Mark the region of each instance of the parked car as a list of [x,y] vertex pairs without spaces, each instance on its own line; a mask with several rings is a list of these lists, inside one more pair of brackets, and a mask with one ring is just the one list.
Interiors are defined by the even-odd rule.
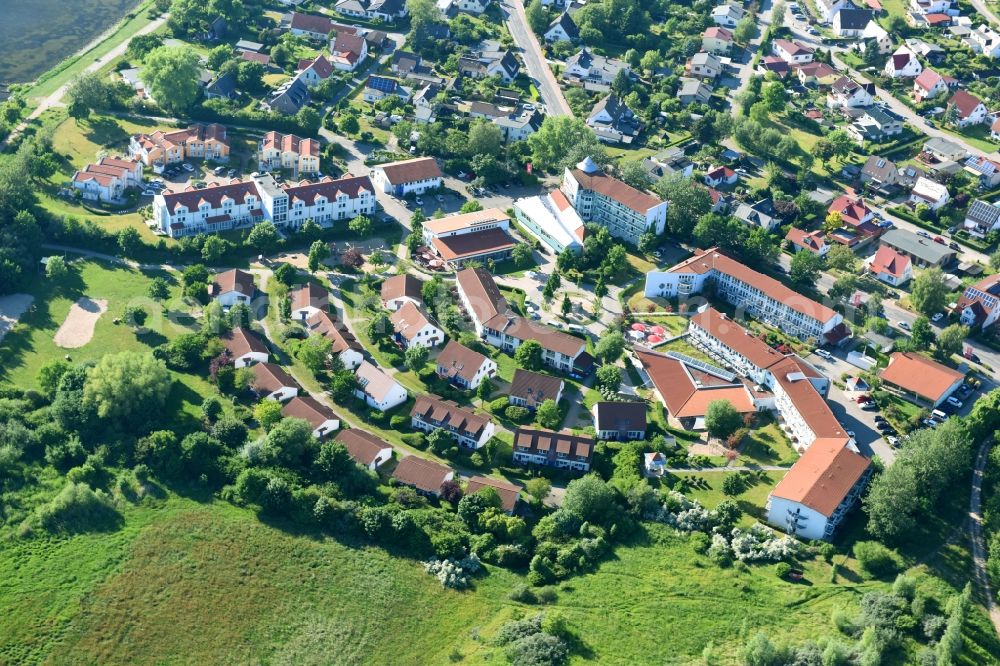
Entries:
[[937,421],[930,419],[923,419],[921,422],[924,427],[930,428],[934,428],[938,425]]
[[873,401],[869,401],[862,404],[860,408],[865,411],[873,411],[878,409],[878,405]]
[[832,354],[828,351],[824,349],[816,349],[815,354],[826,360],[832,359]]
[[952,249],[959,251],[961,250],[961,246],[956,242],[955,241],[951,241],[948,246]]
[[221,166],[219,166],[214,169],[213,170],[213,174],[216,176],[220,176],[226,171],[225,167]]
[[185,171],[189,172],[193,172],[194,168],[191,164],[187,163],[183,163],[181,166]]
[[915,233],[919,236],[930,239],[931,237],[929,233],[925,231],[921,230],[919,230]]
[[876,423],[876,429],[880,431],[880,432],[884,432],[892,429],[892,426],[888,423],[884,421]]
[[910,324],[908,322],[900,320],[901,321],[897,322],[897,326],[901,329],[909,331],[911,328]]
[[898,437],[889,435],[885,437],[886,442],[892,447],[896,449],[899,445],[899,441]]
[[950,396],[946,400],[947,404],[957,409],[961,409],[963,406],[963,402],[952,396]]
[[945,317],[944,313],[939,312],[934,314],[931,318],[931,322],[936,322],[940,321]]
[[422,206],[423,205],[423,201],[421,197],[416,197],[415,202],[418,206]]

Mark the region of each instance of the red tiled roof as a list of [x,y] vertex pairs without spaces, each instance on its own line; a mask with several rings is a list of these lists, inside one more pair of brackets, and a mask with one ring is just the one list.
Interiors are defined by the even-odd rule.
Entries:
[[298,383],[283,368],[275,364],[266,362],[257,364],[250,368],[254,376],[252,383],[255,390],[262,394],[269,394],[287,387],[298,388]]
[[344,446],[350,456],[357,462],[367,467],[371,465],[382,450],[392,448],[388,443],[367,431],[351,428],[339,432],[333,440]]
[[231,269],[215,275],[210,290],[210,295],[215,296],[234,291],[247,296],[252,296],[255,291],[254,279],[252,274],[238,269]]
[[584,188],[596,192],[614,200],[639,214],[645,215],[651,209],[662,203],[658,197],[638,190],[621,181],[599,171],[589,174],[579,169],[572,169],[571,173],[574,179]]
[[473,494],[487,487],[495,489],[500,497],[503,509],[508,513],[513,512],[519,499],[522,487],[516,484],[497,479],[477,475],[469,479],[466,488],[466,494]]
[[435,160],[429,157],[424,157],[377,165],[374,168],[383,170],[389,182],[395,185],[437,178],[441,178],[443,175]]
[[787,233],[785,238],[795,245],[813,252],[819,251],[825,244],[823,231],[819,230],[809,232],[792,226]]
[[691,318],[690,324],[703,330],[726,346],[745,358],[757,368],[766,369],[782,360],[784,356],[761,340],[750,334],[742,327],[714,308],[709,307]]
[[964,90],[957,90],[949,100],[947,105],[955,105],[959,119],[963,119],[969,117],[981,103],[980,99]]
[[853,197],[847,194],[844,194],[834,200],[829,209],[830,212],[839,212],[843,221],[848,224],[855,227],[861,224],[866,218],[871,216],[872,212],[867,206],[861,197]]
[[307,325],[310,331],[332,340],[331,353],[339,354],[349,349],[362,352],[363,348],[343,322],[336,320],[327,312],[321,310],[307,319]]
[[886,245],[881,245],[874,256],[871,265],[871,272],[878,274],[886,273],[898,279],[902,278],[906,269],[910,264],[910,258],[906,255],[900,254],[892,248]]
[[669,269],[670,273],[689,273],[704,274],[714,270],[724,273],[758,289],[774,300],[782,303],[800,313],[822,322],[827,322],[838,314],[831,309],[790,289],[780,282],[747,267],[713,247],[693,256]]
[[430,493],[438,493],[445,482],[447,475],[452,473],[451,468],[413,455],[409,455],[400,460],[392,476],[402,484],[413,486],[420,490]]
[[772,496],[800,503],[827,517],[831,516],[837,508],[862,477],[870,465],[870,460],[850,449],[840,439],[816,439],[771,492]]
[[431,239],[431,244],[437,253],[446,261],[458,260],[502,251],[513,248],[516,243],[513,238],[500,228],[493,228],[482,231],[442,237],[435,237]]
[[881,371],[879,375],[882,380],[935,403],[939,402],[953,385],[964,378],[963,374],[917,353],[894,352],[890,357],[888,366]]
[[226,348],[234,358],[239,358],[251,352],[269,354],[268,349],[264,342],[255,334],[249,329],[242,327],[236,327],[221,337]]
[[368,176],[350,176],[334,179],[328,176],[316,182],[302,181],[296,185],[285,187],[284,190],[288,196],[290,205],[294,202],[300,200],[307,206],[312,206],[320,195],[330,202],[335,202],[338,195],[347,195],[350,199],[355,199],[365,192],[374,195],[374,188]]
[[311,397],[296,396],[282,408],[282,415],[286,417],[303,419],[309,423],[314,429],[319,428],[328,420],[340,421],[340,417],[328,407]]

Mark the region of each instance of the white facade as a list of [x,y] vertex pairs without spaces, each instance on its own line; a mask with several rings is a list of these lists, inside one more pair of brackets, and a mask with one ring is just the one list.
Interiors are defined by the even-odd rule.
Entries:
[[365,400],[367,405],[380,411],[385,411],[393,408],[405,402],[407,398],[407,392],[401,385],[380,369],[366,361],[362,361],[356,371],[360,386],[355,392],[356,397]]
[[269,354],[265,352],[259,352],[249,351],[240,356],[233,358],[233,363],[235,368],[249,367],[258,363],[265,363],[269,361]]
[[916,53],[906,46],[900,46],[887,60],[884,70],[884,75],[891,78],[910,78],[917,77],[924,70],[917,57]]
[[298,387],[292,386],[284,386],[268,394],[261,396],[264,399],[274,400],[280,402],[285,402],[297,396],[299,391]]
[[970,32],[969,37],[975,51],[987,57],[992,58],[1000,57],[1000,34],[987,25],[981,25],[974,30]]
[[924,177],[919,177],[911,192],[910,201],[917,204],[923,203],[931,208],[931,210],[937,211],[949,202],[950,196],[947,187],[939,183],[930,180]]
[[583,246],[583,240],[585,233],[583,221],[561,192],[557,191],[547,195],[522,198],[514,201],[514,211],[518,222],[540,241],[549,246],[557,255],[567,247],[576,253],[581,253]]
[[397,182],[392,182],[381,166],[375,166],[371,172],[376,186],[386,193],[399,197],[404,197],[410,194],[421,195],[427,191],[440,188],[443,183],[443,177],[439,175],[410,179]]

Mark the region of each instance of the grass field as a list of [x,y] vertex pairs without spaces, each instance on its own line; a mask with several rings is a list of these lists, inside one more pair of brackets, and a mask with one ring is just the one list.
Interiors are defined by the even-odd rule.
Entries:
[[[21,663],[125,663],[136,664],[221,663],[323,664],[336,654],[336,664],[489,664],[504,663],[484,639],[522,608],[505,597],[520,576],[493,568],[476,582],[475,592],[446,592],[415,563],[372,548],[347,547],[332,540],[295,535],[261,523],[252,513],[221,503],[201,504],[185,499],[173,498],[126,510],[126,528],[109,535],[84,535],[62,540],[17,541],[0,551],[0,573],[8,583],[0,589],[0,605],[10,610],[0,620],[0,660]],[[585,648],[573,661],[610,664],[691,663],[711,639],[728,664],[744,640],[740,636],[755,627],[779,628],[786,639],[828,634],[831,609],[852,603],[859,591],[879,584],[842,587],[829,584],[829,567],[821,563],[808,566],[809,585],[792,585],[776,579],[767,567],[743,572],[718,568],[691,551],[686,539],[656,526],[596,572],[562,585],[555,606],[569,621]],[[663,628],[670,627],[670,640],[664,639]]]

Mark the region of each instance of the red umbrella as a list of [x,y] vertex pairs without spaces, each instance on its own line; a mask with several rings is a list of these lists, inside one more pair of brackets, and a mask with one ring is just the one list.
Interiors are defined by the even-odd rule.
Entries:
[[647,338],[647,342],[653,345],[661,343],[663,340],[663,338],[657,335],[652,335]]
[[666,336],[666,329],[661,326],[652,326],[650,330],[653,333],[658,336]]
[[632,330],[637,331],[645,332],[646,328],[645,324],[639,323],[634,323],[631,327]]

